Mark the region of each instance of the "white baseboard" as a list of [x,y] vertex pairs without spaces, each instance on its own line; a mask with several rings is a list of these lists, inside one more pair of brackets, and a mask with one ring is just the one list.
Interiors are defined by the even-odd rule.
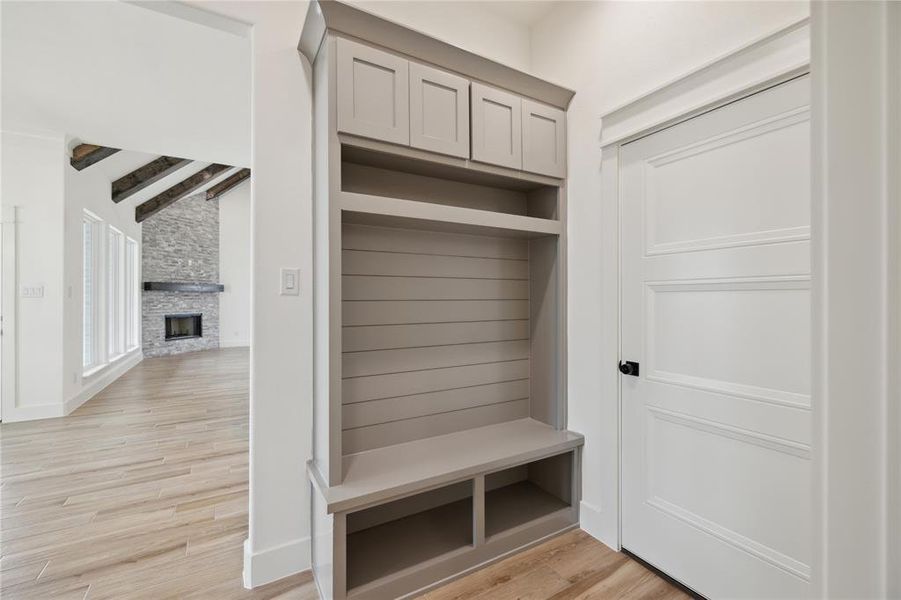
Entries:
[[236,340],[224,341],[220,340],[219,347],[222,348],[245,347],[251,346],[249,340]]
[[594,538],[617,552],[621,549],[618,531],[618,526],[611,529],[608,523],[611,519],[604,515],[601,509],[585,501],[581,501],[579,506],[580,528]]
[[311,537],[304,537],[272,548],[254,553],[250,549],[249,539],[244,541],[244,561],[243,580],[245,588],[250,589],[265,585],[291,575],[311,569]]
[[143,360],[143,354],[139,349],[134,354],[122,358],[105,369],[91,376],[88,383],[75,395],[64,403],[64,414],[68,415],[101,391]]
[[2,417],[3,423],[10,423],[60,417],[65,416],[63,404],[59,403],[53,404],[43,404],[27,406],[4,407]]
[[76,394],[64,402],[26,406],[4,407],[2,418],[3,422],[9,423],[63,417],[68,415],[139,363],[144,358],[139,349],[131,355],[122,358],[106,368],[94,374],[88,379],[88,383]]

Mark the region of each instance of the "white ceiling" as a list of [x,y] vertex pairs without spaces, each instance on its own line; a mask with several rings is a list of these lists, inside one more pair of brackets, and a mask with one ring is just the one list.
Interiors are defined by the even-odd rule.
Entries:
[[492,1],[480,2],[481,6],[496,14],[525,26],[530,27],[540,21],[549,14],[558,0],[490,0]]
[[[0,91],[0,125],[4,130],[64,133],[92,144],[247,166],[251,163],[251,64],[252,38],[238,33],[240,22],[230,30],[201,26],[184,16],[191,8],[180,5],[180,17],[147,8],[175,4],[168,2],[0,2],[0,51],[3,57]],[[300,22],[294,26],[299,36]]]

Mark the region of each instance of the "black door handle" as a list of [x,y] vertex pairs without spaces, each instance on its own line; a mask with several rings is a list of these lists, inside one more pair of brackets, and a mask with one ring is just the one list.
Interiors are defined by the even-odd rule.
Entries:
[[619,366],[619,370],[622,374],[632,376],[639,376],[639,363],[632,361],[620,361]]

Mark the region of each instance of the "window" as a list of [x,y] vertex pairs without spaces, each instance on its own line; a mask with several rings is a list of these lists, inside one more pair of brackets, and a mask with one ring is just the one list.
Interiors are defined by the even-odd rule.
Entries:
[[140,305],[141,301],[140,292],[137,241],[127,237],[125,247],[125,286],[126,308],[125,316],[126,322],[126,347],[128,351],[135,349],[139,344],[140,318]]
[[140,324],[139,251],[138,242],[125,236],[122,232],[86,210],[83,216],[83,368],[87,376],[138,347],[140,342]]
[[108,288],[107,312],[108,352],[109,359],[113,360],[125,353],[125,309],[124,260],[124,238],[122,233],[111,225],[108,229],[108,258],[107,262]]
[[102,281],[100,275],[102,264],[102,244],[101,240],[102,224],[100,220],[90,213],[85,212],[83,216],[83,368],[87,371],[102,363],[102,351],[100,346],[101,336],[100,330],[101,324],[101,291]]

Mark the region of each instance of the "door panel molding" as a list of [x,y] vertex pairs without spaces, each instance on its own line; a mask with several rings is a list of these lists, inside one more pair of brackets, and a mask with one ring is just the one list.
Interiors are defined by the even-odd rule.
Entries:
[[644,360],[646,364],[646,380],[666,385],[673,385],[765,403],[811,411],[811,395],[787,390],[662,370],[656,367],[657,354],[653,333],[656,322],[656,296],[661,293],[696,292],[746,292],[769,291],[807,291],[809,296],[811,285],[810,275],[787,276],[683,279],[671,281],[646,281],[645,306],[644,314],[646,319]]
[[[809,130],[810,106],[800,106],[771,117],[737,127],[652,156],[643,161],[647,183],[644,190],[643,207],[646,225],[643,232],[646,256],[756,245],[763,243],[777,243],[804,240],[810,237],[809,214],[794,217],[807,216],[806,222],[792,222],[791,216],[773,211],[781,221],[788,219],[788,223],[760,225],[758,229],[719,235],[704,235],[668,241],[659,239],[657,228],[661,207],[667,206],[666,194],[679,193],[666,185],[658,186],[656,177],[662,167],[668,167],[665,172],[678,178],[676,169],[679,163],[693,159],[716,162],[715,151],[730,152],[734,155],[720,159],[721,167],[740,169],[748,158],[761,160],[767,157],[767,145],[779,142],[766,138],[775,134],[782,134],[784,143],[793,143],[802,146],[798,151],[809,150]],[[786,190],[809,195],[810,180],[809,171],[792,174],[793,182],[802,191]],[[781,199],[777,195],[777,189],[785,187],[784,175],[768,182],[775,192],[765,196],[771,203],[779,204]],[[721,172],[716,174],[719,184],[731,187],[738,185],[729,174]],[[756,142],[760,148],[745,151],[751,156],[738,156],[741,144]],[[724,210],[723,202],[718,202],[714,209]],[[795,132],[789,129],[803,125],[804,130]],[[662,222],[673,222],[672,214]],[[760,170],[765,166],[758,164],[755,169]],[[682,168],[693,169],[689,163]],[[714,218],[713,224],[721,226]],[[747,200],[738,196],[737,201]]]
[[768,546],[759,543],[736,532],[718,525],[677,505],[668,502],[660,498],[652,498],[647,500],[647,504],[652,507],[732,546],[772,565],[806,582],[810,581],[811,571],[809,565],[794,559]]
[[[775,548],[707,518],[654,492],[653,472],[650,471],[645,490],[645,503],[650,506],[695,528],[703,533],[708,534],[807,582],[810,578],[810,566],[803,561],[797,559]],[[732,426],[652,406],[645,406],[652,418],[713,435],[732,441],[753,446],[759,449],[778,453],[808,462],[812,459],[810,445]],[[653,444],[653,438],[647,442]]]
[[811,445],[774,436],[758,431],[754,431],[670,410],[653,405],[646,405],[646,409],[657,418],[698,430],[776,451],[805,459],[811,459]]

